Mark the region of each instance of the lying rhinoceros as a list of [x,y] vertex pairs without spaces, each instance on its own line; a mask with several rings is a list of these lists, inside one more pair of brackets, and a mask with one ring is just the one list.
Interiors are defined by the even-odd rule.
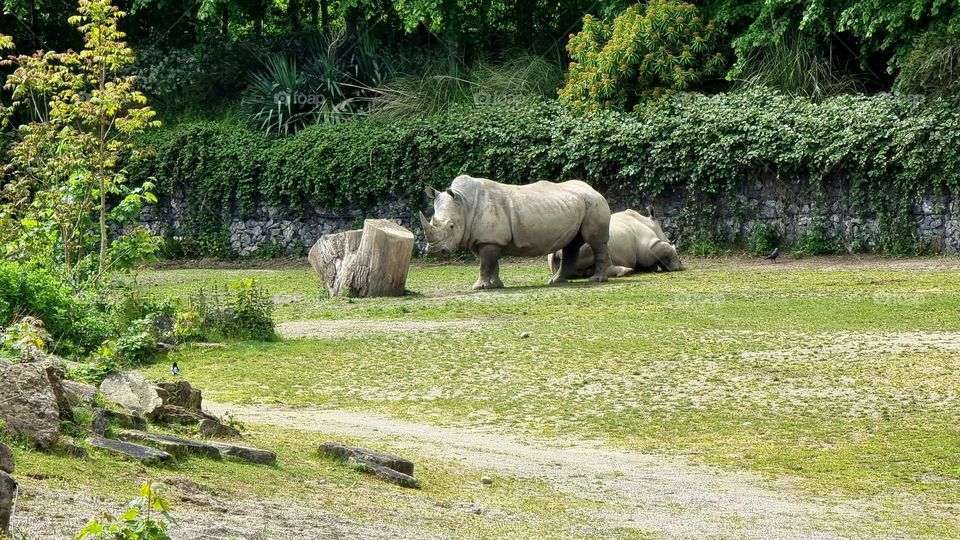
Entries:
[[[610,235],[608,246],[611,265],[607,270],[608,276],[622,277],[638,271],[655,271],[659,269],[672,272],[682,268],[676,249],[668,240],[659,223],[630,209],[612,215],[610,223]],[[594,258],[589,246],[583,246],[580,251],[576,266],[577,277],[586,277],[594,271]],[[560,266],[565,254],[560,250],[548,256],[548,262],[553,270]]]
[[434,201],[435,213],[429,221],[421,211],[420,219],[428,244],[428,253],[446,257],[459,246],[469,249],[480,258],[480,276],[473,289],[501,288],[503,284],[499,276],[499,260],[503,255],[526,256],[540,256],[560,250],[565,254],[564,264],[560,265],[549,283],[560,283],[575,275],[580,248],[586,243],[591,247],[591,268],[595,268],[591,280],[605,282],[609,263],[607,248],[610,225],[610,210],[605,198],[584,182],[572,181],[557,183],[543,181],[523,186],[501,184],[490,180],[463,175],[456,178],[444,193],[428,187],[425,194]]

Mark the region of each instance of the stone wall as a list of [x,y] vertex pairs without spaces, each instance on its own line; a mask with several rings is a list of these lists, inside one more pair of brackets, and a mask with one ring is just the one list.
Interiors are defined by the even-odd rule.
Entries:
[[[727,239],[748,239],[757,223],[773,225],[787,244],[810,228],[813,223],[819,223],[849,251],[874,248],[878,232],[877,218],[852,215],[848,186],[839,181],[828,183],[820,191],[771,176],[744,185],[735,196],[708,202],[715,228]],[[361,227],[364,218],[373,217],[393,220],[417,233],[417,251],[422,251],[425,245],[416,215],[421,208],[429,214],[428,202],[400,199],[385,202],[367,210],[352,209],[336,212],[320,208],[308,208],[302,212],[260,206],[252,215],[232,218],[227,226],[230,247],[240,256],[247,256],[264,247],[273,247],[287,254],[299,254],[311,247],[321,235]],[[949,193],[937,195],[928,194],[912,211],[921,238],[934,252],[957,253],[960,249],[960,202]],[[687,195],[681,191],[667,193],[652,199],[643,197],[624,187],[614,187],[606,193],[613,211],[633,208],[660,221],[667,235],[682,248],[689,225],[684,223],[684,210],[689,204]],[[181,236],[188,234],[182,229],[189,200],[181,193],[162,198],[159,205],[145,209],[143,221],[151,230],[162,235]]]

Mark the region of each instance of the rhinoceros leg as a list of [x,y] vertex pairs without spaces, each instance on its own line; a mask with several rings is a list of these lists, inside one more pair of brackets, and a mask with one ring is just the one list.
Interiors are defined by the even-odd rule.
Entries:
[[480,260],[480,276],[473,286],[473,290],[486,289],[503,288],[504,284],[499,277],[499,259],[502,252],[502,248],[495,245],[487,244],[479,247],[477,253]]
[[583,241],[579,234],[561,251],[561,259],[559,268],[554,276],[550,279],[549,284],[554,284],[565,283],[571,278],[577,277],[577,264],[581,246],[583,245]]

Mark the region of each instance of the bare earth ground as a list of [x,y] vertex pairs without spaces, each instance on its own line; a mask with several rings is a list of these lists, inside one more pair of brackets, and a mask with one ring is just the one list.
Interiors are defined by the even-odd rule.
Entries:
[[666,538],[741,538],[758,539],[791,538],[821,539],[834,538],[877,538],[862,532],[872,517],[857,503],[835,503],[802,499],[791,490],[788,482],[770,485],[754,474],[722,472],[688,463],[681,459],[626,452],[583,441],[570,442],[551,440],[521,441],[503,434],[441,427],[395,420],[381,415],[265,406],[254,407],[212,405],[214,414],[229,412],[249,422],[360,438],[373,442],[383,442],[440,459],[453,459],[473,468],[515,477],[544,479],[562,491],[607,504],[599,516],[610,529],[632,528],[654,532]]

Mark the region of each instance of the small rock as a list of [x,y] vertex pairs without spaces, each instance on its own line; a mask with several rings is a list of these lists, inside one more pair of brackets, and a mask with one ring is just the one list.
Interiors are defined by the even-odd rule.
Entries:
[[0,472],[0,536],[5,537],[10,534],[10,523],[12,516],[15,500],[18,489],[18,485],[15,479],[5,472]]
[[65,397],[72,406],[90,406],[96,397],[97,390],[96,386],[69,380],[62,380],[61,384],[63,388]]
[[196,425],[206,419],[216,420],[215,418],[201,411],[195,410],[173,405],[165,405],[155,410],[151,418],[156,421],[161,423],[183,425]]
[[493,479],[489,476],[483,476],[481,479],[482,484],[486,485],[490,485],[493,483]]
[[199,431],[204,437],[217,438],[235,438],[240,436],[240,431],[234,427],[223,424],[217,420],[209,419],[203,419],[199,425]]
[[160,392],[164,406],[171,405],[199,411],[202,407],[202,394],[200,390],[192,387],[190,383],[184,380],[172,382],[161,382],[156,385],[164,392]]
[[531,332],[523,332],[520,334],[520,338],[529,338],[531,334],[529,333]]
[[162,406],[163,402],[158,392],[158,388],[143,376],[133,372],[118,372],[110,375],[101,383],[100,390],[107,400],[118,404],[126,408],[149,416]]
[[121,428],[145,431],[148,427],[145,419],[141,416],[122,412],[99,408],[93,409],[93,420],[90,427],[91,432],[97,435],[104,435],[109,426],[112,422],[116,422]]
[[220,442],[210,442],[210,445],[220,450],[222,455],[236,458],[258,464],[269,465],[274,465],[276,462],[276,454],[270,451],[249,447]]
[[13,473],[15,469],[15,461],[13,453],[10,447],[3,443],[0,443],[0,471],[7,473]]

